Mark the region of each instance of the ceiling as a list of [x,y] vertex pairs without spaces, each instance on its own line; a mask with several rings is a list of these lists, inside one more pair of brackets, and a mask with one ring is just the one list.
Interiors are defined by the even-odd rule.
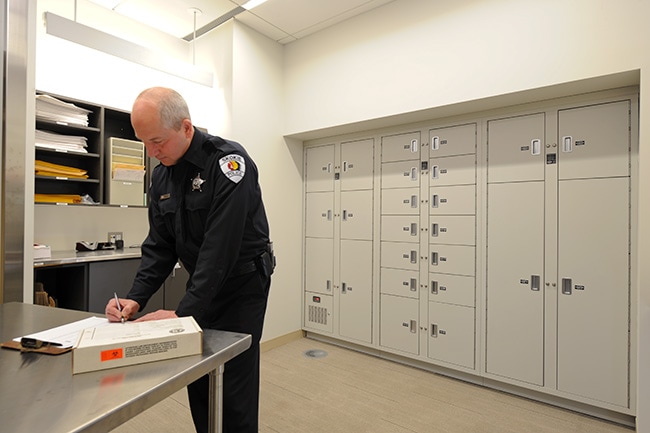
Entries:
[[385,4],[394,0],[270,0],[250,10],[243,10],[240,6],[248,0],[166,0],[162,2],[158,0],[89,0],[95,3],[103,5],[121,14],[179,38],[191,40],[196,29],[197,39],[202,28],[205,32],[219,22],[223,22],[235,13],[237,20],[283,45]]

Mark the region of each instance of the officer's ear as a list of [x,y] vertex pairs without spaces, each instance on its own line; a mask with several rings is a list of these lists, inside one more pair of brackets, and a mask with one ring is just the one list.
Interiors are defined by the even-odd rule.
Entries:
[[191,120],[186,118],[187,119],[183,119],[181,125],[181,129],[184,134],[188,139],[192,138],[194,130]]

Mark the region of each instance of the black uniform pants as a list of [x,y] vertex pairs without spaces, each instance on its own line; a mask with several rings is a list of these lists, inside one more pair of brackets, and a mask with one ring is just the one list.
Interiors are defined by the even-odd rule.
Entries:
[[[257,433],[259,413],[259,383],[260,357],[259,342],[261,338],[270,282],[270,277],[265,277],[257,271],[229,279],[223,293],[215,303],[214,315],[208,324],[203,324],[206,328],[251,334],[253,339],[250,348],[225,364],[223,379],[223,433]],[[187,388],[191,411],[197,433],[208,433],[209,393],[209,379],[207,375],[190,384]]]

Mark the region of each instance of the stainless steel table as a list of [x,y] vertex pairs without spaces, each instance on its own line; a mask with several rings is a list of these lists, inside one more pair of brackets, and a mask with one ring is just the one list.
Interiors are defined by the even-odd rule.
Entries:
[[[205,374],[210,374],[211,400],[210,431],[221,432],[222,373],[224,364],[251,346],[251,335],[205,329],[203,336],[203,354],[82,374],[72,375],[71,352],[55,356],[4,349],[0,350],[0,430],[14,433],[53,432],[107,432],[169,396]],[[17,337],[51,328],[92,316],[90,313],[19,303],[0,304],[0,341],[7,341]]]

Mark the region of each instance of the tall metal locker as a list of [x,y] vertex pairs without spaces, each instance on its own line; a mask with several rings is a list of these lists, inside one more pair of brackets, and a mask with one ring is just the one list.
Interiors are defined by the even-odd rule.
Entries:
[[476,157],[477,127],[475,123],[463,125],[429,129],[428,181],[429,199],[428,210],[425,214],[428,255],[428,266],[427,279],[428,295],[425,302],[428,320],[424,328],[427,333],[427,354],[429,358],[471,369],[475,368],[475,332],[476,218]]
[[380,346],[416,355],[419,354],[419,326],[420,236],[420,154],[421,142],[420,131],[381,137],[381,187],[382,201],[381,205],[380,282]]
[[372,256],[372,242],[364,240],[346,240],[342,239],[340,260],[341,274],[339,305],[339,335],[369,343],[372,339]]

